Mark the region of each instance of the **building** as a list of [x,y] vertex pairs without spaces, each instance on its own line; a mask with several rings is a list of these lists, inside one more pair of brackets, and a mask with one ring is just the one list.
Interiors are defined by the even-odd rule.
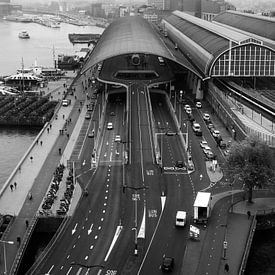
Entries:
[[148,0],[148,4],[153,6],[160,10],[166,10],[173,11],[177,10],[182,11],[200,18],[210,21],[218,14],[226,10],[237,10],[234,6],[228,3],[224,0]]
[[10,0],[0,0],[0,16],[2,16],[10,14],[12,9],[12,5],[10,4]]

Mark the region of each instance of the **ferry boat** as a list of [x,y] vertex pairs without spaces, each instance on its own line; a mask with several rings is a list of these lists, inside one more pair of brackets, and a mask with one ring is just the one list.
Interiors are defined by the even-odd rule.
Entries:
[[22,39],[29,39],[30,37],[27,31],[23,31],[19,33],[18,37]]

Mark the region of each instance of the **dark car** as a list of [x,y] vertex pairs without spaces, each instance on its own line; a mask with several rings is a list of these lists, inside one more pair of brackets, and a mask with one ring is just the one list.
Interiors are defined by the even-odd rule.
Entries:
[[164,271],[172,271],[174,266],[174,258],[170,257],[164,257],[162,262],[161,269]]

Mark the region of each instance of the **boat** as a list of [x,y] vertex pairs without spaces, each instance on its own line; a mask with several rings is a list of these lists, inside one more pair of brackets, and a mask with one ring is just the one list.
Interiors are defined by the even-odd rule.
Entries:
[[33,67],[21,69],[18,69],[17,71],[18,75],[19,73],[28,74],[34,74],[35,76],[42,77],[59,77],[64,76],[65,72],[60,69],[56,68],[47,67],[37,66],[33,66]]
[[22,39],[29,39],[30,37],[27,31],[23,31],[19,33],[18,37]]
[[90,43],[96,44],[99,39],[100,39],[101,35],[101,34],[83,33],[79,34],[73,33],[72,34],[68,34],[68,35],[70,42],[74,44],[79,43],[85,43],[92,44]]
[[4,16],[3,19],[7,21],[17,22],[26,23],[30,23],[34,21],[30,18],[22,16],[8,15],[6,16]]

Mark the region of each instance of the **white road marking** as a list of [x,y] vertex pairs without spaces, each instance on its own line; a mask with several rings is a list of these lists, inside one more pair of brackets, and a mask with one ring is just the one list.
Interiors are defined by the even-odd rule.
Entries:
[[72,230],[72,235],[75,233],[78,223],[77,222]]
[[107,261],[110,254],[119,236],[121,232],[123,227],[122,226],[118,226],[115,233],[113,240],[109,249],[105,258],[104,259],[105,263]]
[[50,274],[51,270],[55,267],[54,266],[53,264],[47,273],[48,274]]
[[88,231],[88,234],[89,236],[92,231],[93,224],[92,223]]
[[66,274],[67,275],[69,274],[72,268],[71,266],[70,268]]
[[146,209],[144,205],[144,210],[143,217],[140,229],[138,234],[138,238],[145,238],[145,229],[146,213]]

